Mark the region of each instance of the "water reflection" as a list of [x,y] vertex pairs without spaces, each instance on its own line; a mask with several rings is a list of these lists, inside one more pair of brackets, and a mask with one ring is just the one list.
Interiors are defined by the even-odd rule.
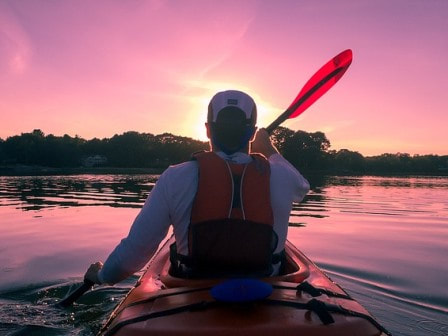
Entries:
[[[426,177],[322,177],[310,178],[311,190],[302,203],[293,205],[290,221],[289,239],[374,314],[395,336],[445,335],[448,327],[446,322],[448,299],[446,290],[448,222],[448,178]],[[86,267],[91,261],[104,259],[120,239],[127,234],[130,225],[156,182],[158,175],[80,175],[74,176],[0,177],[0,334],[89,335],[96,331],[113,308],[117,300],[122,298],[135,281],[136,276],[122,288],[98,290],[85,297],[70,311],[70,315],[60,315],[50,304],[65,295],[71,284],[81,280]]]
[[420,215],[439,216],[439,210],[444,211],[448,210],[448,203],[440,194],[448,190],[448,179],[444,177],[391,177],[369,176],[362,177],[352,176],[312,176],[308,178],[312,188],[302,203],[293,205],[292,216],[324,218],[338,212],[392,216],[409,216]]
[[378,187],[407,188],[420,188],[441,189],[448,188],[448,180],[446,176],[427,176],[429,177],[421,176],[395,177],[373,176],[329,176],[309,175],[311,176],[306,176],[310,183],[312,190],[318,190],[325,187],[341,185],[349,186],[364,187],[368,186],[373,187]]
[[[425,198],[431,199],[431,190],[448,189],[448,179],[435,177],[412,177],[408,178],[394,177],[364,177],[348,176],[344,177],[326,176],[307,176],[311,185],[311,190],[301,204],[293,204],[291,216],[291,226],[306,226],[306,218],[326,218],[335,212],[358,213],[377,215],[404,216],[414,213],[436,213],[434,206],[447,211],[448,205],[440,203],[440,199],[436,199],[428,209],[428,200],[422,201],[418,198],[423,195],[416,190],[426,190]],[[78,175],[76,176],[50,176],[0,177],[0,206],[14,207],[24,211],[34,211],[46,208],[63,208],[89,206],[101,206],[135,208],[140,208],[160,175]],[[402,189],[408,190],[408,194],[403,194]]]
[[0,206],[13,206],[24,211],[37,210],[55,207],[102,206],[136,208],[141,207],[157,180],[158,175],[125,175],[121,176],[105,175],[79,175],[75,176],[50,176],[28,177],[0,177]]

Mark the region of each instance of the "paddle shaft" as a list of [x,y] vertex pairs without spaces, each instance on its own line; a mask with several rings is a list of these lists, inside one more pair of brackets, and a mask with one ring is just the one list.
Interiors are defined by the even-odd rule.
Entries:
[[74,302],[86,292],[91,289],[94,284],[95,283],[89,280],[85,279],[84,280],[83,284],[65,298],[61,300],[58,304],[60,306],[64,308],[69,306]]
[[308,99],[318,90],[330,80],[339,74],[346,67],[339,67],[333,71],[325,77],[315,85],[308,91],[295,103],[291,106],[267,127],[265,128],[268,134],[272,134],[273,131],[282,123],[289,118],[292,113],[296,110]]

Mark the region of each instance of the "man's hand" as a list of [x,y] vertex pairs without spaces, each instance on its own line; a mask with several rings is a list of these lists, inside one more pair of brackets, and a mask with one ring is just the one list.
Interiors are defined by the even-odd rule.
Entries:
[[90,265],[90,266],[85,274],[84,279],[90,280],[91,281],[97,284],[101,284],[101,282],[98,277],[98,274],[99,272],[102,268],[103,267],[103,263],[98,261],[98,262],[95,263]]
[[259,153],[263,154],[266,158],[268,158],[272,155],[278,153],[278,151],[274,146],[271,141],[269,135],[265,129],[259,129],[257,133],[256,134],[255,138],[251,144],[251,153]]

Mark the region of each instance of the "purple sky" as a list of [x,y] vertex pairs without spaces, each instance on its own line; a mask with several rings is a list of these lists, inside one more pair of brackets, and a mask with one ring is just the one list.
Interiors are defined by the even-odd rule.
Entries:
[[448,0],[434,0],[250,1],[166,1],[112,0],[108,1],[0,0],[0,137],[4,138],[39,128],[46,133],[78,135],[85,138],[108,137],[130,130],[157,134],[165,132],[205,139],[204,123],[207,103],[215,91],[233,88],[247,91],[257,101],[260,111],[259,126],[265,126],[287,107],[311,75],[331,58],[344,49],[351,48],[354,54],[353,64],[340,82],[298,118],[288,121],[283,125],[294,130],[323,131],[331,141],[333,149],[347,148],[368,155],[402,152],[413,154],[448,154],[447,126],[448,72],[445,65],[448,59]]

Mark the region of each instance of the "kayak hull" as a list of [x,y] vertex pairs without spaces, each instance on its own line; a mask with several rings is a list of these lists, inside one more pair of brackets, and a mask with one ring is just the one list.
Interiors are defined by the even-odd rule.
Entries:
[[257,335],[273,335],[280,332],[281,336],[296,335],[319,336],[357,335],[362,336],[380,336],[388,334],[358,302],[354,300],[339,286],[330,279],[301,252],[288,241],[285,248],[286,258],[285,275],[260,279],[272,285],[273,290],[269,297],[259,301],[240,303],[228,303],[216,301],[210,293],[210,289],[217,284],[221,283],[224,279],[185,279],[173,277],[169,273],[169,245],[175,241],[171,237],[160,249],[149,264],[148,268],[135,286],[114,311],[99,335],[105,336],[188,335],[242,335],[246,336]]

